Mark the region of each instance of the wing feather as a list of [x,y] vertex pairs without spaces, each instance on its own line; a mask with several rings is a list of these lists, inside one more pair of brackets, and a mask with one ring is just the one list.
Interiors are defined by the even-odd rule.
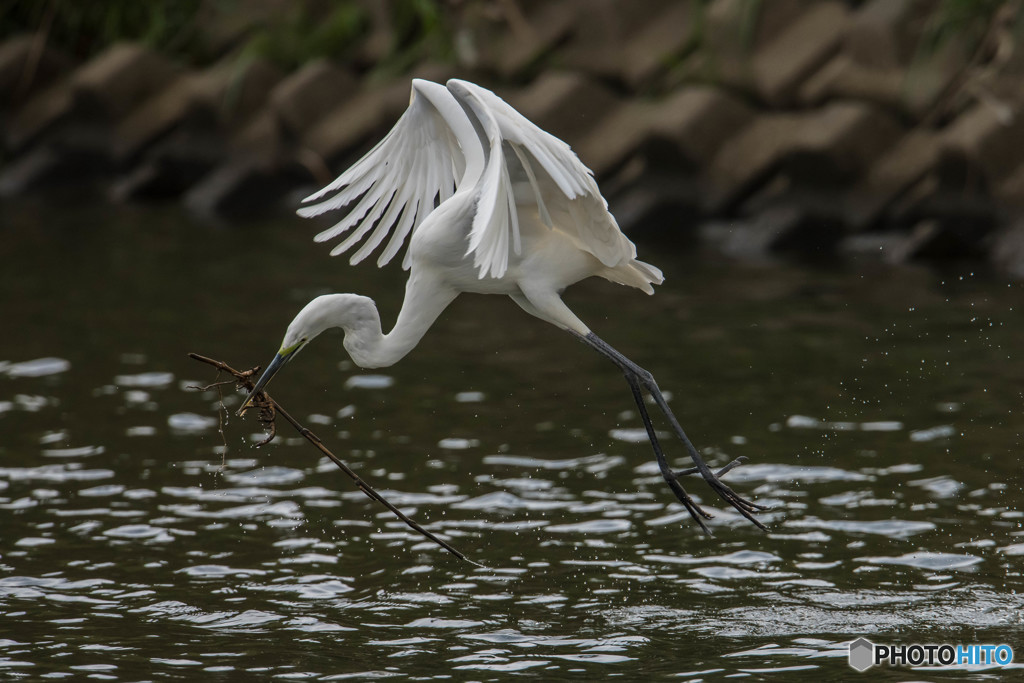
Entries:
[[433,198],[438,195],[445,199],[451,196],[459,178],[456,173],[466,165],[462,150],[447,118],[459,108],[444,86],[416,79],[413,83],[409,107],[389,133],[357,162],[327,186],[306,198],[303,202],[317,202],[300,207],[298,214],[306,218],[351,205],[347,214],[335,225],[319,233],[315,239],[319,242],[329,241],[358,226],[351,234],[331,251],[332,256],[343,253],[365,238],[366,242],[349,259],[355,264],[368,256],[391,233],[392,237],[377,264],[383,265],[390,261],[403,245],[409,233],[421,224],[434,207]]
[[[509,178],[508,164],[517,162],[524,172],[541,221],[549,227],[568,233],[605,265],[611,267],[635,258],[635,247],[621,231],[598,188],[591,171],[582,163],[567,143],[540,129],[494,93],[466,81],[448,81],[448,88],[464,105],[473,100],[478,104],[471,108],[487,131],[490,121],[496,129],[494,136],[514,153],[514,157],[504,158],[500,143],[496,148],[490,130],[491,149],[481,188],[480,202],[469,243],[482,278],[486,275],[500,276],[507,266],[510,230],[512,249],[520,250],[517,207]],[[503,172],[499,175],[490,165],[500,160]],[[508,206],[509,213],[503,215],[498,206]],[[503,254],[497,253],[502,244],[505,250]],[[503,235],[483,234],[494,231]]]

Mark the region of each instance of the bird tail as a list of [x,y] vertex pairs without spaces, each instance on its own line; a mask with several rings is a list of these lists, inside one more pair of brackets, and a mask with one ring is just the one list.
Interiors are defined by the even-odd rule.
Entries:
[[620,284],[637,288],[650,295],[654,293],[653,284],[661,284],[664,279],[662,272],[656,267],[641,261],[633,259],[608,270],[602,276],[611,281]]

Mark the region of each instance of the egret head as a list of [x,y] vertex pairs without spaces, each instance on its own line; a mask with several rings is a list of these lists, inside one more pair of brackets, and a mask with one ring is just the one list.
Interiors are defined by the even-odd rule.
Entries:
[[264,389],[277,372],[314,338],[325,330],[342,325],[347,310],[350,306],[351,295],[339,294],[332,294],[318,297],[309,302],[296,316],[289,325],[279,350],[258,380],[238,411],[237,415],[242,415],[250,406],[255,395]]

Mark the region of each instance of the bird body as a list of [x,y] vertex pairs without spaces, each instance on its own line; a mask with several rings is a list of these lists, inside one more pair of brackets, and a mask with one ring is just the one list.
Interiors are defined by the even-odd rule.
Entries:
[[636,247],[620,230],[591,173],[564,142],[541,130],[489,90],[465,81],[451,80],[446,86],[414,79],[409,108],[383,140],[333,182],[308,198],[298,213],[307,217],[349,206],[341,220],[315,237],[318,242],[346,236],[331,252],[334,256],[356,247],[349,261],[357,264],[390,238],[378,257],[378,265],[389,263],[408,240],[403,266],[410,271],[402,307],[393,329],[384,334],[374,301],[356,294],[331,294],[318,297],[305,306],[288,326],[281,348],[242,407],[306,344],[326,329],[339,326],[344,332],[344,346],[355,364],[366,369],[394,365],[417,345],[434,321],[460,293],[505,294],[527,312],[576,336],[616,363],[628,379],[666,481],[705,531],[701,517],[709,517],[683,490],[665,461],[639,391],[648,390],[671,422],[701,474],[727,501],[760,526],[749,514],[758,507],[738,497],[708,469],[671,413],[651,375],[601,340],[560,300],[563,290],[592,275],[650,293],[664,278],[657,268],[636,259]]

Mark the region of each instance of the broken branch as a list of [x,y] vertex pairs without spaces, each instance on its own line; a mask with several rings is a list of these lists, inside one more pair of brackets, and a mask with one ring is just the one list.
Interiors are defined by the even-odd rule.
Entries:
[[[343,461],[331,452],[315,434],[296,420],[265,392],[261,391],[254,399],[254,403],[260,410],[260,421],[271,430],[267,438],[256,445],[265,445],[276,435],[275,418],[278,414],[295,428],[299,433],[345,473],[365,495],[381,504],[411,528],[458,558],[476,566],[483,566],[469,558],[449,544],[421,526],[402,512],[368,484]],[[250,391],[254,388],[252,379],[258,368],[242,371],[235,370],[224,362],[193,353],[189,353],[189,357],[212,366],[235,377],[238,385]]]

